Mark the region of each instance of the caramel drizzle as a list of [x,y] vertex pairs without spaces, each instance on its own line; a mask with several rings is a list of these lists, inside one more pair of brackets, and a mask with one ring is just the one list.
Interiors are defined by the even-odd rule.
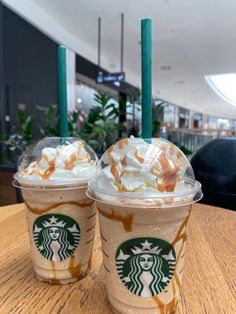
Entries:
[[[182,251],[184,247],[184,243],[187,237],[186,233],[186,229],[183,234],[182,232],[184,228],[186,228],[190,215],[191,210],[191,206],[189,212],[189,213],[187,217],[185,219],[180,227],[180,228],[173,242],[172,243],[173,248],[176,244],[178,242],[182,240],[183,241],[177,257],[176,260],[176,265],[177,265],[181,256]],[[178,288],[180,288],[180,282],[177,274],[175,271],[174,276],[174,277],[176,281]]]
[[60,285],[60,280],[53,278],[51,280],[50,278],[50,283],[53,285]]
[[174,304],[173,304],[175,307],[175,301],[176,303],[175,296],[176,298],[176,293],[175,280],[174,282],[175,276],[173,276],[172,281],[172,287],[173,291],[172,289],[173,293],[173,297],[174,295],[172,302],[174,301]]
[[[35,169],[33,170],[33,174],[40,176],[43,179],[49,179],[52,174],[55,170],[55,159],[54,159],[50,161],[49,160],[47,156],[48,155],[43,155],[43,157],[47,162],[48,163],[48,167],[44,172],[42,175],[39,170],[40,169]],[[78,159],[79,161],[79,155],[80,149],[85,145],[80,145],[78,151],[71,155],[70,159],[69,160],[65,160],[64,163],[65,167],[63,168],[66,170],[71,170],[73,169],[75,165],[74,164]],[[87,156],[88,162],[92,160],[91,159],[89,155]],[[41,160],[36,160],[37,165],[40,161]]]
[[121,162],[122,166],[126,166],[127,165],[126,156],[124,156],[121,158]]
[[182,239],[182,240],[186,240],[186,233],[185,231],[182,235],[182,232],[184,228],[187,224],[190,216],[191,208],[190,209],[188,216],[186,217],[181,225],[179,230],[173,242],[172,241],[172,246],[174,247],[176,243]]
[[119,192],[125,192],[126,190],[124,186],[121,182],[120,176],[117,168],[116,162],[115,162],[113,157],[112,154],[112,148],[110,148],[108,152],[108,156],[111,164],[111,170],[110,168],[111,173],[113,176],[117,187]]
[[[163,151],[159,157],[159,161],[161,165],[162,169],[162,173],[159,173],[159,171],[153,167],[150,169],[152,174],[157,177],[161,177],[163,181],[162,183],[157,183],[157,189],[161,192],[173,192],[177,183],[177,173],[180,167],[173,159],[174,165],[174,169],[172,169],[170,163],[166,157],[166,153],[168,149],[168,145],[163,145],[162,148]],[[117,170],[117,165],[112,155],[113,149],[112,145],[108,150],[108,156],[111,166],[110,170],[112,175],[114,179],[119,192],[125,192],[127,191],[126,187],[122,184],[118,169]],[[138,154],[138,151],[135,147],[133,150],[134,156],[139,163],[144,164],[146,159]],[[120,161],[122,166],[126,166],[127,164],[126,157],[121,155]],[[127,139],[126,139],[119,142],[118,147],[120,148],[124,147],[122,143],[128,144]],[[170,147],[169,150],[172,155],[173,155],[175,151],[173,147]],[[102,163],[102,167],[108,166],[106,164]]]
[[177,157],[179,160],[182,156],[182,154],[179,150],[177,153]]
[[[37,175],[41,177],[43,179],[49,179],[52,174],[55,170],[55,160],[53,160],[49,161],[47,157],[48,156],[44,156],[44,160],[45,158],[49,166],[48,167],[43,173],[42,175],[39,170],[40,169],[35,168],[35,164],[33,167],[34,168],[32,172],[33,175]],[[35,162],[38,164],[39,162],[39,160]]]
[[55,278],[56,278],[55,269],[55,262],[52,260],[51,261],[52,272],[53,272]]
[[71,255],[70,259],[69,260],[69,265],[68,270],[72,278],[79,278],[80,276],[81,269],[81,265],[79,262],[79,264],[75,266],[74,263],[75,263],[74,259],[75,259],[74,255]]
[[184,247],[184,243],[185,241],[184,240],[186,239],[186,235],[185,233],[185,238],[183,238],[183,241],[179,252],[178,256],[176,260],[176,265],[177,265],[181,256],[181,253]]
[[180,290],[180,281],[175,271],[174,275],[173,275],[176,281],[177,286]]
[[[172,156],[175,154],[175,147],[171,145],[169,148],[169,151]],[[178,152],[177,153],[178,155]]]
[[123,139],[118,142],[117,141],[117,146],[121,149],[127,145],[128,145],[129,138],[128,140],[128,138],[124,138],[126,139]]
[[165,312],[167,313],[171,313],[172,312],[176,309],[176,289],[174,280],[175,278],[174,276],[172,279],[172,287],[173,297],[172,301],[167,304],[166,304],[165,308]]
[[78,157],[76,153],[72,154],[70,159],[69,160],[65,160],[64,165],[65,163],[65,170],[72,170],[74,167],[74,162],[78,160]]
[[91,255],[88,262],[88,269],[90,270],[91,269],[92,261],[92,255]]
[[157,295],[153,296],[152,298],[156,303],[160,312],[160,314],[163,314],[174,313],[177,307],[177,303],[175,297],[176,299],[176,289],[174,279],[176,277],[173,277],[172,281],[172,285],[173,297],[172,301],[166,304],[163,303]]
[[[108,157],[111,164],[111,168],[110,170],[112,175],[114,179],[119,192],[127,192],[127,191],[126,187],[122,184],[118,169],[117,170],[117,165],[112,155],[113,147],[113,146],[108,149]],[[138,155],[137,149],[134,149],[135,158],[140,162],[143,163],[145,159]],[[125,145],[128,144],[128,139],[125,139],[118,142],[118,147],[121,148]],[[122,165],[125,166],[127,165],[126,156],[122,156],[120,160]],[[102,169],[104,166],[105,168],[107,164],[103,163],[102,164]],[[124,173],[125,173],[123,169],[122,175]]]
[[156,295],[151,298],[155,301],[160,312],[160,314],[165,314],[164,309],[165,304],[161,301],[157,295]]
[[122,183],[121,182],[118,170],[115,163],[113,161],[111,167],[111,172],[115,180],[115,181],[118,185]]
[[152,298],[156,303],[158,307],[160,314],[168,314],[175,313],[175,311],[177,308],[178,300],[177,303],[175,298],[176,294],[176,290],[174,282],[174,279],[172,282],[173,296],[174,296],[172,301],[166,304],[163,303],[157,295],[152,297]]
[[134,214],[128,214],[128,213],[124,216],[123,216],[118,213],[117,213],[113,208],[111,213],[108,213],[104,211],[100,208],[99,207],[97,208],[100,214],[107,218],[111,220],[120,221],[123,225],[125,231],[127,232],[131,232],[132,230],[132,224],[134,216]]
[[103,161],[101,163],[102,169],[103,169],[109,165],[110,164],[108,164]]
[[164,152],[162,152],[159,158],[159,161],[162,167],[163,173],[163,175],[162,175],[164,183],[160,184],[157,184],[157,187],[159,191],[164,192],[164,191],[169,192],[173,192],[177,183],[177,172],[179,169],[179,164],[178,166],[175,162],[175,166],[174,169],[172,169],[168,160],[166,157]]
[[[156,303],[160,311],[160,314],[171,313],[177,308],[177,304],[175,299],[176,297],[176,289],[174,279],[176,282],[176,286],[177,284],[178,289],[180,289],[180,281],[176,272],[175,272],[172,279],[173,298],[172,301],[167,304],[163,303],[158,296],[154,296],[152,297],[153,299]],[[184,245],[184,241],[186,238],[186,232],[182,233],[183,230],[187,225],[190,215],[192,207],[192,205],[190,205],[189,215],[187,216],[181,225],[179,230],[173,242],[172,243],[173,248],[175,244],[181,240],[183,240],[183,242],[177,257],[176,260],[176,265],[178,264]]]
[[55,261],[51,261],[51,263],[52,271],[54,276],[51,280],[50,278],[50,283],[54,285],[59,285],[60,283],[60,282],[56,277],[56,276]]
[[74,259],[75,259],[74,255],[73,255],[70,257],[68,270],[72,278],[77,278],[75,279],[79,280],[83,278],[87,275],[87,271],[83,273],[81,273],[81,266],[80,262],[79,264],[75,266],[74,263],[75,263]]
[[71,201],[63,202],[54,204],[43,209],[36,208],[32,208],[25,200],[25,204],[28,210],[33,213],[37,215],[39,215],[50,211],[57,208],[58,207],[64,205],[74,205],[83,208],[85,208],[91,205],[94,201],[93,200],[88,202],[83,202]]
[[41,173],[40,175],[42,178],[43,179],[49,179],[49,178],[55,170],[55,162],[53,159],[52,161],[48,161],[49,166],[42,175]]
[[139,155],[137,149],[134,149],[134,153],[135,157],[140,163],[144,163],[144,158]]

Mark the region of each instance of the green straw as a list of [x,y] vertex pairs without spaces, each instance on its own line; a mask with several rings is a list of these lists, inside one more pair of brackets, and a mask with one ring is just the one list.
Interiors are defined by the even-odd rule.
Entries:
[[141,45],[142,73],[142,92],[141,90],[142,96],[142,138],[152,138],[152,19],[141,19]]
[[58,73],[59,93],[59,115],[60,135],[62,137],[68,137],[68,128],[67,107],[67,91],[66,70],[66,48],[62,46],[59,46],[58,51]]

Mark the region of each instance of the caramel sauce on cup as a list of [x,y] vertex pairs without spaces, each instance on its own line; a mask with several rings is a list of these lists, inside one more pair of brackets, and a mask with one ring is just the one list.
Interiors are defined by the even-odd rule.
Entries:
[[113,209],[112,209],[111,213],[108,213],[102,210],[101,208],[97,207],[98,210],[100,214],[107,218],[111,220],[120,221],[123,225],[125,231],[127,232],[131,232],[132,230],[132,224],[134,216],[134,214],[130,214],[122,215],[118,213]]

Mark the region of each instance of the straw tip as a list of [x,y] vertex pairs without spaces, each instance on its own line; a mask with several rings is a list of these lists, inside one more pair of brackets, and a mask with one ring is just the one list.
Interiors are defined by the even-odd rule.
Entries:
[[147,22],[152,22],[152,19],[150,18],[142,18],[141,21],[142,23]]

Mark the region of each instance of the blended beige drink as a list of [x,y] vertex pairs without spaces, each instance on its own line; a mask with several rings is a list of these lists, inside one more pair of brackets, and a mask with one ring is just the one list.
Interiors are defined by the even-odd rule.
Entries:
[[97,202],[101,232],[105,279],[108,297],[112,308],[115,313],[157,313],[166,314],[175,312],[180,296],[180,288],[183,272],[187,228],[191,204],[201,198],[201,185],[195,181],[192,169],[187,159],[177,147],[168,141],[161,139],[146,140],[131,138],[122,140],[110,147],[101,158],[97,175],[95,179],[89,182],[88,195]]
[[89,179],[94,176],[97,158],[93,150],[83,142],[75,138],[45,138],[27,152],[23,157],[20,164],[18,172],[14,175],[15,185],[21,189],[25,204],[27,216],[32,253],[33,264],[38,279],[49,282],[53,284],[67,284],[85,277],[91,265],[93,242],[95,230],[96,216],[96,210],[94,202],[86,196],[87,183]]

